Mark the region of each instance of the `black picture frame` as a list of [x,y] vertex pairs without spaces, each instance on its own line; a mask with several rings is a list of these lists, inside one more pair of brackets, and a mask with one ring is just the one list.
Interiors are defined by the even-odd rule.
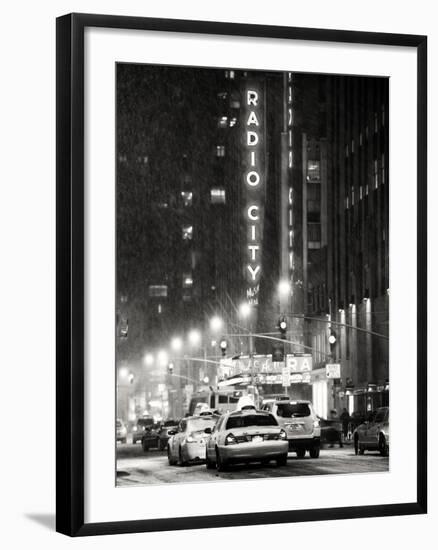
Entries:
[[[427,319],[426,315],[427,299],[427,207],[426,171],[427,159],[427,40],[425,36],[213,22],[83,14],[68,14],[57,19],[57,102],[56,106],[57,122],[57,316],[57,410],[57,465],[56,530],[70,536],[78,536],[265,524],[427,513]],[[275,38],[298,40],[410,47],[417,52],[417,248],[417,393],[418,419],[417,448],[417,499],[409,503],[319,509],[152,519],[118,522],[84,523],[84,339],[84,82],[84,31],[87,27],[165,31],[169,32]]]

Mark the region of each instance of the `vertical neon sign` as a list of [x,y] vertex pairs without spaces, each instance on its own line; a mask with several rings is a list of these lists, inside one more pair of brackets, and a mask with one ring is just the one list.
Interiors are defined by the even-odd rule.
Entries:
[[245,189],[246,203],[244,215],[247,232],[245,262],[246,298],[247,302],[253,305],[258,305],[258,299],[262,267],[261,260],[264,211],[265,173],[265,165],[264,152],[265,142],[264,103],[260,84],[254,83],[247,85],[244,91],[245,107],[243,111],[243,147],[244,151],[243,160],[244,171],[243,176],[243,182]]

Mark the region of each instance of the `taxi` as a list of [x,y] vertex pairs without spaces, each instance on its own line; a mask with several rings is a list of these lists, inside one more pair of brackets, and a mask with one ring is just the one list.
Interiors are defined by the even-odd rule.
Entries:
[[229,464],[238,463],[261,462],[265,464],[274,459],[279,467],[287,464],[288,445],[285,431],[281,428],[273,415],[267,412],[256,410],[255,405],[247,404],[240,409],[222,416],[214,427],[204,430],[209,437],[206,444],[206,465],[208,469],[216,467],[219,472],[225,470]]
[[167,453],[169,465],[177,465],[184,466],[191,462],[203,462],[205,459],[205,441],[207,437],[204,429],[213,428],[218,417],[211,414],[209,415],[187,417],[181,420],[176,430],[169,430],[167,433],[169,437],[167,444]]

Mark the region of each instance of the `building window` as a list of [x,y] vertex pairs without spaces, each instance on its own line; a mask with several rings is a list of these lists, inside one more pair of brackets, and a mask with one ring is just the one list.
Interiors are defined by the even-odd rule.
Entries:
[[183,294],[182,298],[184,302],[190,302],[192,298],[190,292],[185,291]]
[[235,77],[235,71],[233,70],[226,70],[225,73],[225,78],[230,79],[234,79]]
[[310,182],[319,182],[320,180],[320,162],[317,160],[309,160],[307,163],[307,181]]
[[211,200],[211,204],[225,204],[226,200],[226,196],[225,189],[221,188],[214,188],[210,190]]
[[160,314],[161,314],[163,310],[162,305],[163,304],[158,304],[157,310],[159,315]]
[[149,295],[149,297],[167,297],[168,293],[168,289],[167,285],[149,285],[148,291]]
[[385,156],[383,153],[381,156],[381,183],[384,184],[385,182]]
[[193,236],[193,226],[189,225],[182,227],[182,236],[183,240],[192,240]]
[[378,185],[378,161],[376,160],[374,160],[373,167],[373,174],[374,188],[377,189]]
[[307,212],[310,213],[319,213],[320,211],[320,201],[318,200],[308,200],[307,203]]
[[181,194],[182,202],[184,207],[188,207],[192,206],[193,194],[191,191],[182,191]]
[[219,157],[224,157],[225,155],[225,146],[223,145],[220,145],[216,146],[216,156]]
[[316,249],[320,248],[321,238],[321,227],[320,223],[310,223],[307,225],[308,239],[307,237],[308,243],[308,248],[312,249]]
[[374,132],[377,133],[378,131],[378,115],[376,111],[374,114]]
[[226,128],[228,125],[228,117],[226,116],[220,116],[218,120],[218,127],[221,128]]
[[192,275],[191,273],[184,273],[182,279],[183,280],[182,284],[183,288],[192,288],[193,284],[193,280]]
[[354,190],[354,186],[351,186],[351,204],[353,207],[355,199]]
[[119,162],[122,163],[127,162],[127,155],[121,154],[120,154],[118,158]]

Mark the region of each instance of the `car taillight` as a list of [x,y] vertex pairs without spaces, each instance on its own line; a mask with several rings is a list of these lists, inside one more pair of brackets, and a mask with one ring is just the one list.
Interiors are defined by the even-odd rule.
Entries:
[[321,425],[320,424],[319,420],[314,420],[313,423],[313,427],[317,428]]
[[235,437],[232,433],[231,433],[227,435],[225,439],[225,445],[237,444],[237,441]]
[[286,430],[281,429],[279,435],[279,439],[283,440],[287,439],[287,435],[285,431]]

